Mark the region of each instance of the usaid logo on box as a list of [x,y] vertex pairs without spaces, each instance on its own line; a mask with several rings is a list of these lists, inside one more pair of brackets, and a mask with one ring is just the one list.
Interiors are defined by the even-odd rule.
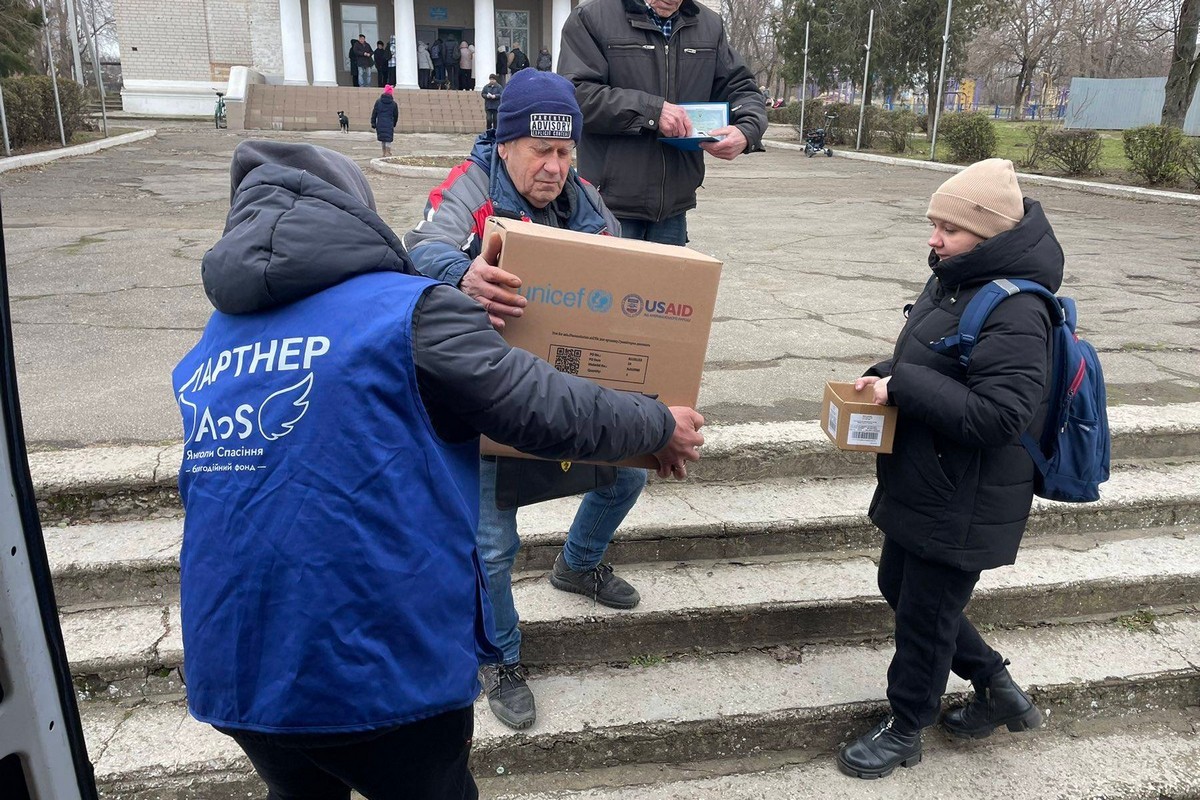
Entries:
[[655,299],[645,299],[641,296],[636,294],[628,294],[622,300],[621,308],[623,313],[629,317],[643,316],[689,322],[694,312],[693,306],[687,304]]
[[536,137],[572,139],[572,117],[568,114],[535,113],[530,115],[530,136]]

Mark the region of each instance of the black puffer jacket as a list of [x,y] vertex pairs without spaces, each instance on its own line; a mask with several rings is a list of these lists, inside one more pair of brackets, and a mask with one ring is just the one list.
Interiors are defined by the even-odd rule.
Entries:
[[[604,389],[585,379],[560,373],[544,360],[509,346],[491,325],[483,307],[455,287],[439,283],[426,290],[413,315],[413,350],[419,394],[437,433],[446,441],[467,441],[481,435],[546,458],[615,461],[662,450],[674,431],[674,420],[667,407],[641,394]],[[202,282],[215,309],[228,314],[252,314],[287,305],[363,274],[378,272],[416,273],[399,239],[376,212],[373,194],[361,170],[347,157],[319,147],[281,142],[245,141],[235,149],[231,171],[231,207],[222,239],[202,258]]]
[[681,150],[657,141],[663,103],[728,102],[730,124],[739,128],[747,140],[747,151],[758,149],[767,125],[764,99],[751,72],[728,42],[721,16],[692,0],[683,0],[669,41],[648,17],[643,0],[589,0],[574,9],[563,26],[557,71],[573,81],[584,119],[584,137],[578,147],[579,173],[598,188],[614,215],[657,222],[695,207],[696,191],[704,179],[704,152]]
[[993,279],[1031,279],[1057,292],[1063,276],[1063,253],[1039,203],[1026,199],[1024,218],[1016,228],[987,240],[968,253],[941,262],[931,253],[933,276],[910,311],[891,360],[876,365],[866,374],[891,377],[888,398],[900,410],[893,453],[877,457],[878,486],[870,508],[871,519],[886,535],[915,555],[971,572],[1014,563],[1032,502],[1034,465],[1018,438],[1028,429],[1040,436],[1049,393],[1050,315],[1042,298],[1021,293],[1003,302],[990,314],[973,351],[969,370],[959,366],[956,349],[947,355],[935,353],[928,344],[957,332],[960,315],[976,292]]

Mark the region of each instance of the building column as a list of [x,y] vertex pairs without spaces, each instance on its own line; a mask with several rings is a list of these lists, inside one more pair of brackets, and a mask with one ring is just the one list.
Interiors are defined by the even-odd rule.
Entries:
[[300,0],[279,0],[281,33],[281,46],[283,57],[284,83],[294,85],[308,85],[307,64]]
[[419,88],[417,66],[415,18],[414,4],[413,0],[394,0],[394,8],[396,47],[396,84],[397,88],[415,89]]
[[308,10],[311,45],[311,54],[313,70],[313,84],[317,86],[337,86],[335,42],[332,29],[331,0],[308,0]]
[[488,82],[488,76],[495,70],[497,47],[495,29],[495,17],[494,0],[475,0],[474,5],[475,48],[474,75],[476,89],[481,90]]
[[562,30],[572,9],[570,0],[552,0],[552,49],[553,69],[557,70],[561,40]]

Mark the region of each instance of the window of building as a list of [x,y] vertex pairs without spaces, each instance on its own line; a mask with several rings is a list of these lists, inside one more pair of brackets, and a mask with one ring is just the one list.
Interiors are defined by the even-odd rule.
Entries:
[[514,44],[519,45],[522,51],[529,55],[529,11],[503,10],[497,9],[495,13],[495,22],[497,45],[510,48]]

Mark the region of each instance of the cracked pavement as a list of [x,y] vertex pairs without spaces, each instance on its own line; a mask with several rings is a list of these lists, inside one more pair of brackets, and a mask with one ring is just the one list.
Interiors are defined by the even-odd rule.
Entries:
[[[220,234],[228,201],[227,160],[242,134],[186,123],[165,123],[154,138],[108,151],[0,175],[16,355],[27,438],[36,449],[102,443],[162,443],[180,438],[169,378],[172,367],[197,338],[211,310],[200,285],[199,259]],[[700,404],[709,421],[723,423],[813,419],[826,379],[849,379],[887,355],[902,322],[901,307],[914,298],[927,277],[924,212],[928,197],[946,174],[842,159],[807,160],[796,152],[776,149],[729,163],[710,161],[698,209],[689,215],[692,246],[726,261]],[[1082,332],[1101,350],[1112,404],[1157,404],[1195,400],[1200,384],[1200,218],[1195,207],[1087,195],[1056,188],[1029,186],[1026,193],[1042,201],[1067,255],[1066,293],[1079,300]],[[418,219],[434,178],[406,178],[368,170],[378,145],[364,134],[259,134],[334,147],[356,159],[367,170],[382,216],[401,234]],[[422,134],[398,138],[396,154],[466,154],[472,137]]]

